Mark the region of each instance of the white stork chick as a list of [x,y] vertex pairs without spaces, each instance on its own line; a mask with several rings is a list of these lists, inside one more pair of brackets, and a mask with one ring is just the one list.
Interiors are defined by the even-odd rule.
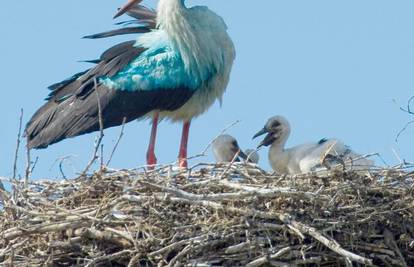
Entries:
[[268,157],[272,169],[281,174],[301,174],[326,168],[329,169],[338,164],[342,165],[346,169],[351,170],[362,170],[373,166],[373,162],[356,153],[337,139],[323,139],[316,143],[309,143],[300,145],[286,149],[285,144],[289,137],[291,130],[289,122],[283,116],[275,116],[270,118],[262,130],[255,135],[254,138],[262,135],[267,134],[263,141],[257,147],[270,146]]
[[255,149],[246,149],[245,151],[245,155],[246,154],[248,159],[251,163],[258,164],[259,160],[260,160],[260,156],[259,155]]
[[237,141],[232,135],[224,134],[219,136],[213,141],[212,148],[215,159],[217,163],[237,161],[240,161],[240,157],[241,158],[250,162],[255,163],[254,160],[258,157],[257,152],[255,156],[255,154],[250,152],[249,154],[242,151],[239,146]]

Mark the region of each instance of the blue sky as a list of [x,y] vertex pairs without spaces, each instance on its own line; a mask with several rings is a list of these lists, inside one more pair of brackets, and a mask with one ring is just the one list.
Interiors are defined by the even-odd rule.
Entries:
[[[288,145],[294,145],[327,137],[339,138],[357,151],[363,153],[379,152],[389,165],[398,164],[398,156],[409,161],[414,161],[413,137],[414,125],[405,132],[396,144],[395,138],[399,130],[413,117],[398,110],[414,93],[414,66],[413,1],[395,1],[375,0],[357,1],[303,0],[269,1],[202,0],[187,1],[188,5],[207,5],[225,19],[237,50],[237,57],[222,108],[217,103],[205,114],[194,121],[191,131],[189,150],[190,155],[198,154],[224,128],[235,121],[241,121],[228,132],[236,137],[243,148],[253,147],[258,143],[250,139],[264,124],[268,117],[278,114],[288,118],[293,128]],[[79,37],[113,28],[112,14],[124,1],[89,0],[55,1],[50,0],[36,1],[4,1],[0,13],[0,40],[2,89],[0,101],[1,128],[0,135],[0,176],[11,176],[20,108],[24,109],[25,123],[42,102],[47,93],[46,87],[88,67],[88,64],[77,61],[96,58],[107,48],[123,39],[85,40]],[[33,178],[59,178],[58,164],[54,164],[57,158],[68,157],[62,166],[67,176],[71,176],[82,170],[91,156],[96,133],[61,142],[45,150],[33,152],[33,158],[40,157]],[[150,128],[147,121],[128,123],[119,148],[111,164],[112,168],[134,168],[144,164]],[[158,162],[165,163],[174,161],[178,153],[181,125],[164,122],[160,126],[157,147]],[[105,132],[105,155],[109,154],[121,129],[115,127]],[[268,170],[267,151],[263,149],[261,165]],[[25,160],[23,150],[19,156],[19,169],[22,174]],[[199,160],[209,162],[213,160],[209,150],[209,156]],[[154,6],[156,1],[144,1],[147,5]]]

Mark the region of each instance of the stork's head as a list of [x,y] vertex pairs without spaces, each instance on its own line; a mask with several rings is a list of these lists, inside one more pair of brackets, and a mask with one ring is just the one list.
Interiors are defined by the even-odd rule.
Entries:
[[119,9],[117,13],[115,14],[114,18],[116,18],[124,14],[125,13],[134,6],[137,5],[143,1],[144,0],[128,0],[128,1],[125,5],[120,8]]
[[244,159],[247,160],[248,156],[241,150],[236,139],[230,135],[224,134],[219,136],[213,141],[212,148],[215,158],[217,162],[230,162],[234,160],[234,158],[239,156]]
[[258,145],[258,149],[259,147],[272,145],[275,142],[277,141],[281,143],[285,142],[287,139],[290,133],[290,125],[289,123],[284,117],[280,116],[274,116],[268,120],[263,129],[256,134],[253,138],[256,138],[265,134],[267,134],[263,141]]

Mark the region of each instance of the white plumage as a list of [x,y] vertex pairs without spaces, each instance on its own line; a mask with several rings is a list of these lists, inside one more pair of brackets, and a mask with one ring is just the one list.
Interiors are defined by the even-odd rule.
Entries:
[[248,161],[252,162],[250,163],[258,164],[258,163],[260,159],[260,157],[258,153],[255,149],[246,149],[245,152],[246,156],[247,154]]
[[289,137],[291,129],[288,121],[283,116],[274,116],[268,120],[265,126],[255,137],[265,134],[267,134],[264,140],[260,143],[259,147],[264,146],[270,146],[268,157],[271,167],[277,172],[281,174],[297,174],[306,173],[323,169],[329,169],[338,164],[347,169],[360,170],[367,169],[373,165],[372,161],[362,157],[340,141],[336,139],[323,139],[316,143],[309,143],[300,145],[286,149],[285,144]]
[[241,158],[248,161],[252,163],[257,163],[259,159],[259,156],[255,150],[246,150],[246,152],[242,151],[236,139],[232,135],[224,134],[217,137],[213,142],[212,147],[213,153],[217,163],[228,162],[232,162],[233,160],[240,161],[240,157]]
[[174,121],[189,120],[198,116],[205,112],[216,100],[220,101],[229,81],[230,74],[236,54],[234,45],[230,37],[227,32],[227,26],[222,18],[204,6],[196,6],[189,8],[185,7],[183,0],[160,0],[158,4],[158,11],[157,16],[159,28],[167,34],[174,47],[178,50],[183,60],[187,71],[194,78],[202,80],[204,77],[214,73],[215,74],[198,88],[188,102],[176,111],[164,111],[160,113],[161,117],[166,117]]

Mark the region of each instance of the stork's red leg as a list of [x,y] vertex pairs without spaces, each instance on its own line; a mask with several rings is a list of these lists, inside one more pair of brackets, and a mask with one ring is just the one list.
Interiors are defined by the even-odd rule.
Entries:
[[179,162],[179,167],[182,168],[186,168],[188,167],[187,158],[187,148],[188,142],[189,132],[191,121],[185,121],[183,125],[182,135],[178,158]]
[[157,164],[157,161],[154,150],[155,150],[155,144],[157,132],[157,128],[159,119],[159,113],[157,112],[155,112],[153,116],[151,133],[149,146],[148,147],[147,153],[146,158],[147,156],[147,162],[148,168],[149,170],[153,170],[155,165]]

